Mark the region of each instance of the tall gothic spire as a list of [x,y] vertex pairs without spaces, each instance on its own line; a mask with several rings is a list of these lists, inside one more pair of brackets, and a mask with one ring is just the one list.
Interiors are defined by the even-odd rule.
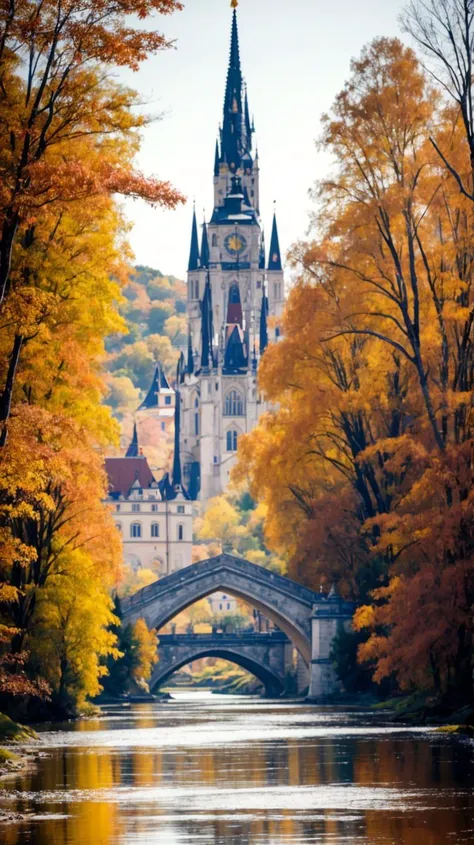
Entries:
[[134,423],[133,434],[132,439],[128,447],[125,457],[129,458],[134,457],[139,457],[140,455],[137,427],[136,422]]
[[204,219],[202,231],[201,252],[200,262],[202,268],[208,268],[210,255],[209,250],[209,245],[207,229],[207,225],[205,219]]
[[199,269],[200,259],[198,237],[198,233],[195,209],[193,209],[193,215],[191,239],[191,243],[188,267],[188,271],[191,271]]
[[268,271],[282,271],[282,266],[277,225],[276,218],[276,214],[274,214],[273,221],[269,254],[268,265]]
[[262,355],[266,348],[268,344],[268,328],[267,324],[268,310],[268,298],[263,290],[262,300],[260,320],[260,328],[259,345],[260,355]]
[[242,147],[243,115],[242,90],[242,75],[240,58],[236,6],[233,5],[230,53],[224,102],[224,112],[222,132],[222,147],[221,152],[223,161],[227,162],[232,173],[240,166]]
[[174,450],[172,474],[172,482],[173,492],[176,492],[177,488],[181,487],[182,483],[181,458],[180,455],[180,437],[181,415],[181,403],[179,387],[181,375],[181,362],[178,362],[177,373],[177,384],[175,408],[174,423]]
[[208,370],[212,366],[214,366],[213,341],[213,316],[212,295],[209,272],[208,271],[203,299],[201,305],[201,367]]

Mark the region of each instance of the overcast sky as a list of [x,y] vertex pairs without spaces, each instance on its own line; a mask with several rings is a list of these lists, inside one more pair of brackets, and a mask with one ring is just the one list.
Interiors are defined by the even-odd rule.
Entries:
[[[323,173],[328,161],[316,151],[314,143],[320,132],[320,115],[327,110],[349,74],[350,60],[374,37],[400,34],[398,19],[405,0],[246,0],[240,0],[238,11],[240,46],[243,73],[248,85],[250,108],[254,115],[261,170],[261,212],[267,233],[271,224],[272,202],[276,201],[282,252],[306,231],[311,204],[307,190]],[[176,40],[176,49],[157,55],[141,65],[137,73],[121,73],[120,78],[140,92],[149,112],[163,117],[145,130],[138,164],[144,172],[169,180],[188,197],[187,205],[174,212],[149,209],[142,202],[126,202],[126,212],[133,225],[130,239],[137,262],[183,278],[187,267],[193,198],[200,218],[204,207],[208,216],[212,213],[213,161],[217,129],[221,118],[229,48],[231,17],[230,0],[185,0],[185,10],[159,22],[167,36]]]

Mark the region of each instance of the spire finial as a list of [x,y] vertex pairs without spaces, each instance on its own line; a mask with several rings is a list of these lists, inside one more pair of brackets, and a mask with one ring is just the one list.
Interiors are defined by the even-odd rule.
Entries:
[[238,7],[238,0],[231,0],[231,7],[235,9],[236,8]]

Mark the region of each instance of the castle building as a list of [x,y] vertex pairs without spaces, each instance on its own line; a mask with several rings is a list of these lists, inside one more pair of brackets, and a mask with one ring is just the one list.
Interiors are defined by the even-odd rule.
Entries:
[[260,213],[259,158],[254,146],[254,125],[251,121],[247,89],[244,85],[240,60],[236,0],[233,1],[230,55],[225,90],[223,121],[216,144],[214,167],[214,210],[208,223],[204,222],[200,240],[195,212],[193,214],[188,272],[188,357],[183,358],[178,385],[182,417],[181,447],[185,487],[192,498],[205,502],[225,490],[236,455],[240,435],[252,431],[266,407],[257,390],[257,373],[260,360],[268,344],[279,338],[278,322],[284,308],[285,290],[276,216],[273,217],[269,251],[267,257]]
[[136,571],[141,568],[150,568],[161,577],[192,564],[193,519],[192,504],[182,483],[180,453],[180,417],[178,404],[175,409],[175,444],[172,474],[166,473],[157,480],[139,446],[137,427],[135,423],[132,440],[124,457],[109,457],[105,459],[105,468],[108,476],[109,488],[106,504],[111,508],[115,523],[122,536],[124,560]]

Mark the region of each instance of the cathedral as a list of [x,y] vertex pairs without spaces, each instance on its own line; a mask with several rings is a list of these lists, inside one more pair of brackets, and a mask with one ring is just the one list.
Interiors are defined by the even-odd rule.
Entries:
[[199,239],[195,210],[193,214],[188,270],[188,355],[182,355],[176,388],[180,412],[180,442],[184,485],[192,499],[199,499],[203,504],[226,488],[235,459],[240,436],[252,430],[266,407],[257,390],[257,373],[260,360],[268,344],[277,340],[280,334],[279,321],[284,307],[285,291],[276,215],[273,219],[268,255],[260,215],[259,165],[258,151],[254,147],[254,125],[250,118],[249,99],[241,68],[236,5],[238,0],[233,0],[230,54],[225,90],[223,120],[216,143],[214,166],[214,209],[209,222],[202,225],[202,233]]

